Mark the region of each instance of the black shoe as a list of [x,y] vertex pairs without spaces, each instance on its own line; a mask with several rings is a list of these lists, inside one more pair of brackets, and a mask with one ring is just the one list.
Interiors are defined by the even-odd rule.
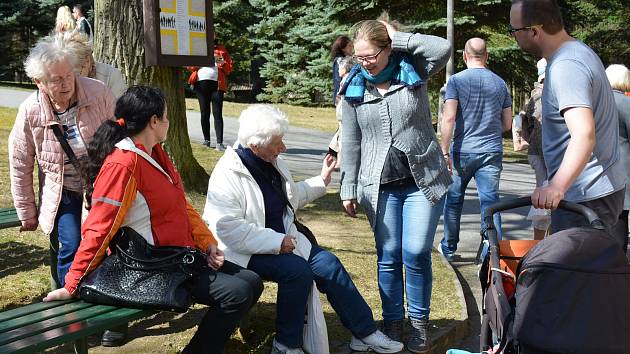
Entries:
[[117,347],[121,346],[125,344],[127,340],[127,331],[126,326],[124,329],[116,328],[116,331],[112,330],[106,330],[103,334],[101,340],[101,345],[105,347]]
[[394,320],[392,321],[383,321],[383,333],[393,340],[402,343],[403,334],[404,320]]
[[411,331],[409,339],[407,342],[407,350],[413,353],[426,353],[429,351],[428,330],[428,320],[424,319],[410,319],[411,325]]

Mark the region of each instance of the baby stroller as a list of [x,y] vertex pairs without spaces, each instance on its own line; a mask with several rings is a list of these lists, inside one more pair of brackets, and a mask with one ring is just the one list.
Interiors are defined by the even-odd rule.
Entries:
[[528,240],[498,240],[492,214],[502,211],[531,205],[530,196],[493,204],[484,211],[484,218],[487,228],[481,232],[482,240],[479,255],[482,265],[479,273],[483,295],[482,324],[480,338],[481,351],[489,353],[630,353],[630,265],[617,241],[605,232],[602,222],[592,210],[581,205],[562,201],[558,207],[584,215],[591,225],[587,227],[577,227],[555,233],[540,241]]

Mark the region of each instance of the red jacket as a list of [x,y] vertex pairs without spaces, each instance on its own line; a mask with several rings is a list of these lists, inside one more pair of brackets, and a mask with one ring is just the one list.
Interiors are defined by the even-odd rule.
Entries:
[[[218,69],[218,89],[224,92],[227,92],[227,77],[233,70],[233,61],[228,52],[226,48],[222,44],[218,44],[214,46],[214,54],[215,58],[220,56],[224,58],[223,63],[219,64],[214,61]],[[185,67],[192,72],[188,80],[188,84],[193,85],[197,80],[197,70],[201,67],[195,66]]]
[[65,287],[71,294],[75,293],[81,280],[98,266],[106,255],[107,248],[121,226],[129,226],[142,235],[151,244],[158,246],[191,246],[206,252],[209,245],[218,243],[199,215],[187,201],[180,176],[160,145],[156,145],[153,149],[151,157],[160,166],[162,171],[133,150],[138,149],[146,153],[142,145],[136,145],[128,138],[117,144],[115,149],[106,159],[95,181],[92,199],[92,208],[82,227],[82,240],[71,267],[65,278]]

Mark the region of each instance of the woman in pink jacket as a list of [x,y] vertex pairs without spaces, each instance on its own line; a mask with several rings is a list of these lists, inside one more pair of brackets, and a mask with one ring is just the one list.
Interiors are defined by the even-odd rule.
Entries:
[[[25,72],[36,83],[38,90],[30,95],[20,106],[9,140],[9,153],[11,189],[15,207],[22,226],[20,231],[33,231],[40,225],[43,232],[51,238],[51,272],[55,288],[63,286],[65,276],[72,262],[80,241],[81,210],[83,202],[82,174],[69,159],[53,131],[53,126],[58,126],[68,144],[78,159],[86,155],[86,145],[102,122],[113,117],[114,98],[110,90],[100,81],[77,76],[73,72],[76,59],[62,37],[49,36],[40,40],[31,51],[25,63]],[[33,184],[33,172],[36,160],[38,166],[40,203],[37,205]]]

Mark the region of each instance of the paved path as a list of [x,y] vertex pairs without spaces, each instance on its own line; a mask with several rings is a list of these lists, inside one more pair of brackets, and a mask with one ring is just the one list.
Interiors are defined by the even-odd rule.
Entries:
[[[477,276],[477,266],[473,263],[479,243],[479,206],[473,181],[467,191],[462,217],[460,241],[458,253],[461,257],[458,261],[452,263],[459,277],[466,297],[469,304],[468,308],[471,325],[471,335],[460,343],[455,343],[452,347],[478,351],[479,317],[479,308],[481,293]],[[288,151],[283,156],[288,163],[293,174],[298,178],[315,175],[319,173],[321,166],[321,161],[326,151],[331,134],[300,128],[291,127],[285,138]],[[502,172],[500,198],[512,198],[529,194],[533,190],[535,183],[534,175],[528,165],[520,164],[505,164]],[[532,232],[525,218],[527,211],[524,207],[514,213],[503,214],[503,223],[504,237],[512,239],[531,238]],[[0,88],[0,106],[17,107],[28,96],[30,92]],[[198,112],[187,111],[189,135],[193,141],[200,142],[202,138]],[[231,144],[236,140],[237,120],[233,118],[225,118],[225,144]],[[442,223],[439,224],[435,240],[436,246],[442,237]],[[338,173],[334,173],[334,181],[338,184]],[[214,142],[214,132],[212,136]]]

